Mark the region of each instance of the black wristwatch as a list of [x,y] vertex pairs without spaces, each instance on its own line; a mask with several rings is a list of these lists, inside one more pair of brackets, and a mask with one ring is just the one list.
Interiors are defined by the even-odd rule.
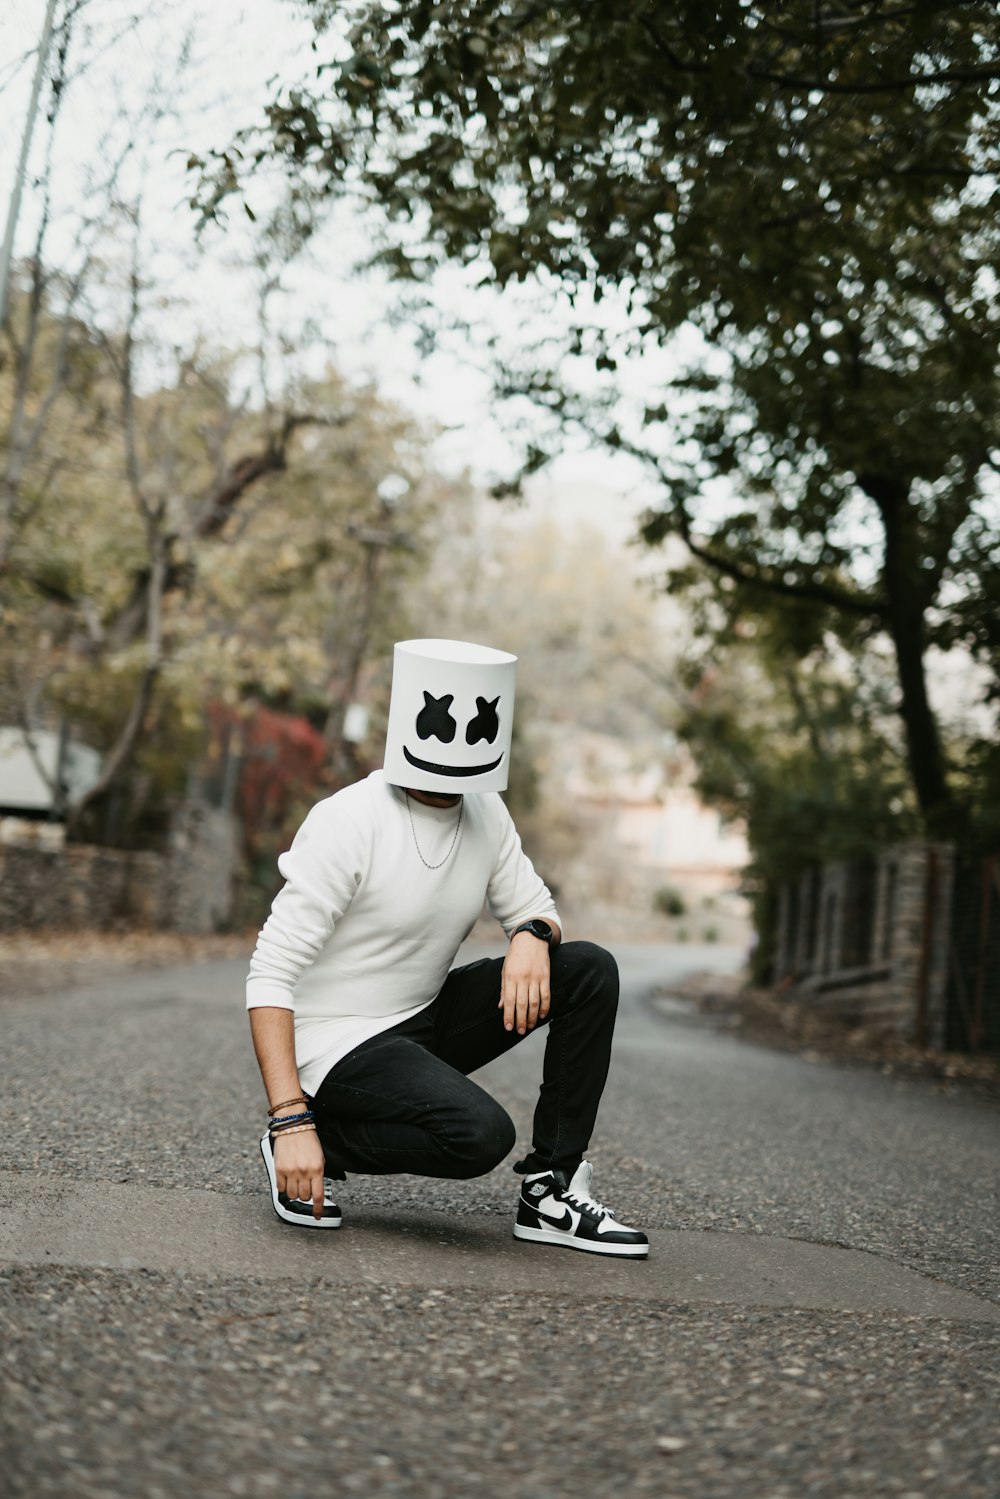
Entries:
[[527,931],[550,946],[554,940],[555,934],[550,924],[540,919],[533,919],[520,924],[511,934],[511,938],[521,932]]

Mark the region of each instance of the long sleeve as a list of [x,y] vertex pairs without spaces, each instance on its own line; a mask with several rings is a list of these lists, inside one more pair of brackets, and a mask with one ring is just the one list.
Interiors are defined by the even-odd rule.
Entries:
[[299,979],[327,944],[336,924],[348,909],[365,871],[370,852],[354,820],[332,804],[332,799],[314,806],[297,833],[290,849],[278,859],[278,867],[286,882],[273,903],[270,915],[259,934],[246,985],[246,1007],[273,1006],[295,1010],[294,989]]
[[487,892],[488,907],[509,937],[514,928],[522,922],[535,917],[561,922],[551,894],[522,848],[521,842],[507,808],[497,795],[496,800],[500,822],[498,854]]

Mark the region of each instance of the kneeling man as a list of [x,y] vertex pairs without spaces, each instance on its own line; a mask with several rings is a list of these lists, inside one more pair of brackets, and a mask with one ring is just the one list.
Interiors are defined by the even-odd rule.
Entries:
[[[499,792],[507,786],[516,657],[489,648],[446,640],[416,640],[396,645],[384,768],[316,805],[278,865],[286,881],[258,938],[246,987],[252,1035],[269,1103],[269,1125],[260,1142],[274,1207],[282,1221],[302,1228],[339,1228],[342,1219],[328,1184],[348,1172],[469,1178],[491,1171],[514,1147],[516,1130],[507,1112],[468,1075],[508,1050],[539,1024],[548,1026],[531,1152],[513,1168],[524,1177],[513,1230],[518,1239],[615,1256],[646,1257],[647,1236],[622,1224],[593,1196],[587,1151],[608,1069],[618,995],[618,972],[611,954],[587,942],[561,942],[561,924],[550,893],[527,858]],[[510,939],[506,955],[453,969],[455,955],[480,914],[484,899]]]

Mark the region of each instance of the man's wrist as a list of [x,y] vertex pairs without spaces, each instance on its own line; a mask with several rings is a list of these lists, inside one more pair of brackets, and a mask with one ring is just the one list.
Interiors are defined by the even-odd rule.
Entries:
[[542,918],[532,918],[519,924],[511,933],[511,941],[517,936],[523,933],[531,936],[534,940],[543,942],[549,949],[557,943],[557,931],[549,922]]

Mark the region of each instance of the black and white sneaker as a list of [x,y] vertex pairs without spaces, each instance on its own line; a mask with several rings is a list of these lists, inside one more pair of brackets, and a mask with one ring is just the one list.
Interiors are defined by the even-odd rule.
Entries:
[[260,1148],[268,1175],[272,1204],[277,1215],[282,1221],[303,1227],[323,1228],[340,1228],[342,1221],[341,1210],[332,1197],[332,1180],[324,1177],[324,1199],[322,1215],[318,1220],[313,1214],[312,1200],[290,1199],[286,1193],[278,1191],[270,1133],[266,1130],[260,1141]]
[[584,1160],[566,1186],[564,1173],[551,1172],[526,1178],[523,1182],[513,1234],[518,1239],[563,1246],[594,1253],[639,1258],[648,1256],[648,1241],[645,1234],[616,1221],[614,1213],[591,1196],[592,1165]]

